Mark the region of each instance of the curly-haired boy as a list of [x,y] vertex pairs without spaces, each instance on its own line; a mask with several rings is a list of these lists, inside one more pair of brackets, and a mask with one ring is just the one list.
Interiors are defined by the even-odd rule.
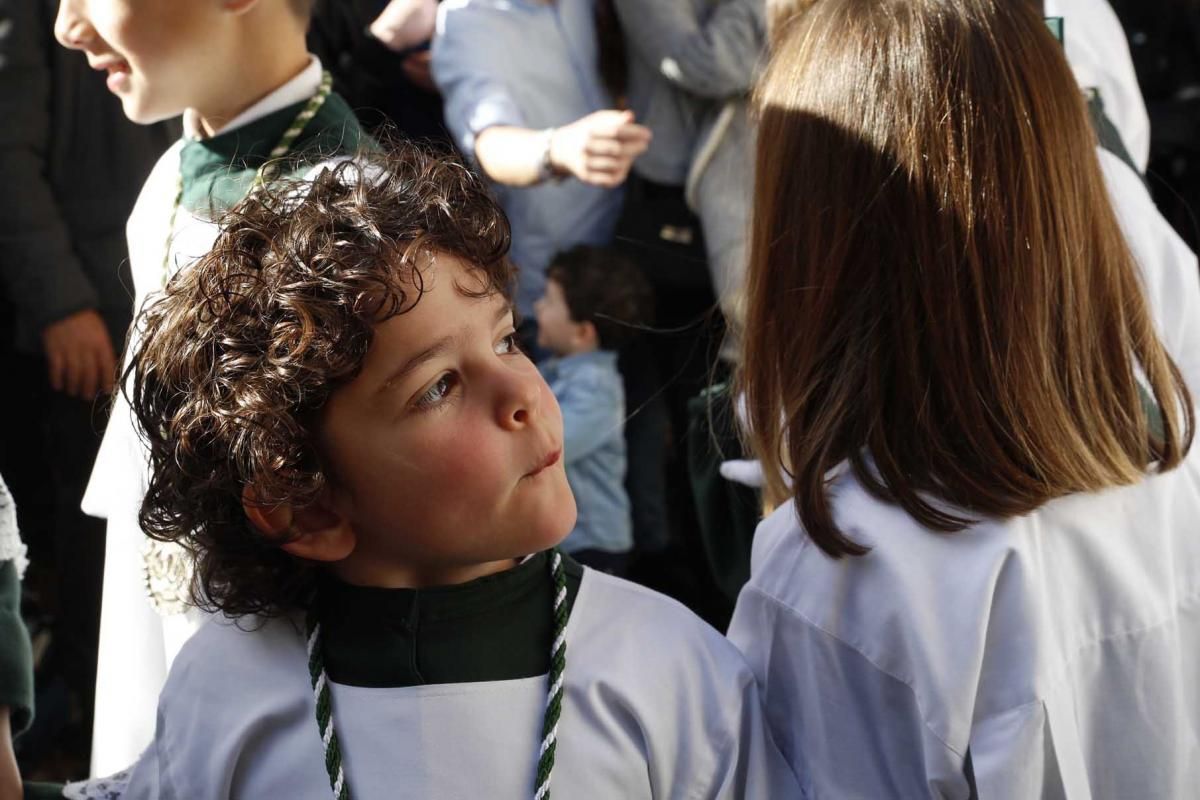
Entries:
[[279,185],[247,198],[227,216],[214,250],[172,281],[143,318],[131,400],[151,452],[152,474],[140,521],[150,537],[181,543],[196,556],[195,600],[239,622],[215,616],[180,651],[160,701],[155,742],[130,773],[123,797],[242,798],[365,798],[547,797],[552,775],[555,795],[576,798],[781,798],[797,796],[793,779],[767,736],[754,682],[735,649],[678,604],[632,584],[579,566],[553,549],[575,524],[575,505],[563,470],[563,422],[553,395],[533,364],[515,346],[506,219],[482,185],[461,163],[407,149],[394,156],[345,163],[308,186]]

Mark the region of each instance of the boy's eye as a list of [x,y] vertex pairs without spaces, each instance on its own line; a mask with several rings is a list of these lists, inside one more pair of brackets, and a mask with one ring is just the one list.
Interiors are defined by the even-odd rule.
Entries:
[[421,396],[416,402],[416,406],[422,410],[434,407],[445,399],[453,388],[456,382],[455,376],[450,373],[445,374]]
[[497,354],[505,354],[518,353],[520,349],[515,332],[505,336],[497,343],[496,348]]

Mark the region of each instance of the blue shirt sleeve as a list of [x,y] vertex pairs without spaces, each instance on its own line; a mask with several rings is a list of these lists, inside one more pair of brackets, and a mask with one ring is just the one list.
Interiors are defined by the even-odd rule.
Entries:
[[473,159],[477,134],[489,127],[500,125],[526,127],[523,116],[504,83],[497,75],[497,65],[505,63],[508,57],[504,51],[504,43],[488,31],[487,23],[471,7],[457,3],[442,3],[439,8],[436,30],[432,45],[432,65],[433,77],[444,99],[444,118],[456,142],[464,154]]

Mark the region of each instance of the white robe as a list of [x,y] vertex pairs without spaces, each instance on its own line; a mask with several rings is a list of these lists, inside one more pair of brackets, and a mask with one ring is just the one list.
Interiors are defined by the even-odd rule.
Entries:
[[[136,517],[148,483],[147,455],[133,425],[130,407],[122,393],[118,393],[82,505],[87,514],[108,519],[101,615],[91,773],[103,775],[125,767],[140,755],[153,736],[155,705],[172,659],[205,616],[194,609],[185,613],[160,615],[148,597],[142,555],[148,544]],[[135,295],[135,312],[163,286],[163,254],[170,238],[172,270],[191,263],[210,250],[218,232],[215,223],[179,209],[173,233],[169,234],[169,222],[177,188],[183,139],[166,151],[154,167],[139,196],[126,227]],[[323,70],[314,57],[304,71],[230,122],[221,132],[233,130],[314,95]],[[194,119],[185,114],[185,134],[194,138],[200,134]]]
[[[567,628],[565,690],[551,790],[554,797],[576,800],[638,800],[642,798],[787,800],[800,797],[793,775],[769,737],[753,676],[734,646],[674,601],[625,581],[586,569]],[[291,620],[275,620],[250,633],[216,617],[182,648],[160,699],[156,737],[129,777],[122,800],[223,800],[230,798],[325,800],[331,796],[316,720],[303,634]],[[350,793],[356,800],[532,797],[547,688],[547,676],[506,681],[377,689],[332,684],[333,714]]]
[[1066,56],[1078,83],[1083,89],[1098,89],[1107,114],[1112,121],[1140,172],[1145,173],[1149,158],[1151,133],[1149,116],[1141,93],[1125,33],[1115,12],[1106,0],[1045,0],[1046,16],[1055,16],[1064,18],[1064,43]]

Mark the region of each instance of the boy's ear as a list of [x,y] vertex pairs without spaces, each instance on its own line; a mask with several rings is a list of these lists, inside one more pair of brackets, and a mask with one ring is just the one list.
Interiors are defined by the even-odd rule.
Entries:
[[296,507],[289,503],[272,506],[261,503],[253,486],[248,485],[243,489],[242,500],[243,510],[251,524],[268,539],[279,541],[281,549],[297,557],[316,562],[337,562],[346,558],[356,549],[356,535],[348,520],[332,508],[324,496],[306,507]]
[[579,343],[590,348],[599,348],[599,335],[595,325],[592,321],[589,320],[576,323],[576,333]]

